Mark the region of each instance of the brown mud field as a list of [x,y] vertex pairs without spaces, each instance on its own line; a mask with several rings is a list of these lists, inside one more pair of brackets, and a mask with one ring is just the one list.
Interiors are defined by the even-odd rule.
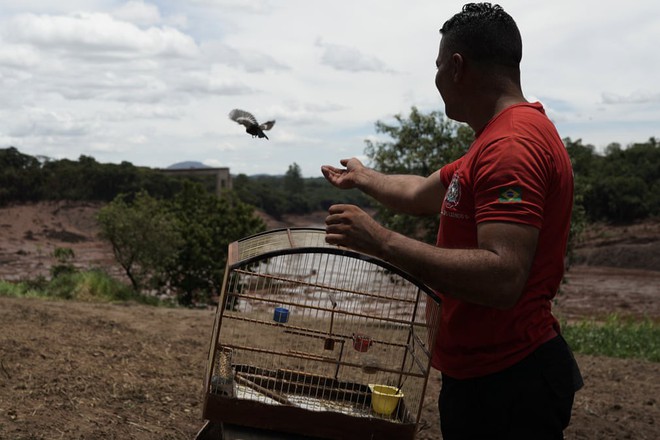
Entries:
[[[0,440],[83,439],[193,439],[202,425],[202,383],[215,310],[159,308],[132,304],[100,304],[0,297]],[[554,311],[564,320],[601,319],[612,314],[660,320],[660,222],[617,228],[593,227],[577,252],[579,264],[571,267]],[[585,388],[577,394],[572,421],[566,433],[566,439],[660,439],[660,364],[643,361],[576,355],[585,379]],[[98,205],[53,203],[0,208],[0,280],[16,280],[49,274],[54,248],[67,247],[75,251],[75,264],[82,268],[100,267],[120,277],[122,273],[113,261],[109,246],[98,239],[94,216]],[[436,401],[440,384],[439,375],[436,371],[429,381],[418,439],[440,439]],[[269,227],[319,225],[323,220],[322,213],[313,218],[290,218],[278,223],[267,218]]]

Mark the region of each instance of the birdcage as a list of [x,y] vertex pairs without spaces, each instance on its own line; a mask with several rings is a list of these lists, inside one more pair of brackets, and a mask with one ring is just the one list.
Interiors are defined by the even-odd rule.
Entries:
[[381,260],[326,243],[324,229],[292,228],[261,233],[230,244],[222,291],[216,314],[205,377],[203,417],[210,421],[330,439],[414,439],[419,421],[430,368],[431,350],[440,309],[440,302],[430,289],[406,273]]

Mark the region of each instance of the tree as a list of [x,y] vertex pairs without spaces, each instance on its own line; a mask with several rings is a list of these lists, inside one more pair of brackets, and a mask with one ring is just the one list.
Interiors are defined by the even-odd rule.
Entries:
[[133,288],[137,292],[154,289],[159,290],[167,283],[166,270],[176,259],[183,240],[179,230],[176,217],[167,211],[165,204],[151,197],[145,192],[138,192],[132,202],[127,201],[128,197],[124,195],[117,196],[113,201],[101,209],[98,216],[102,237],[110,241],[115,258],[123,269]]
[[304,181],[302,177],[300,166],[295,162],[289,166],[287,171],[284,176],[284,189],[286,192],[291,194],[300,193],[304,190]]
[[[380,121],[376,122],[376,132],[388,135],[392,140],[383,142],[366,141],[365,153],[373,163],[374,168],[385,173],[412,174],[428,176],[446,164],[458,158],[466,152],[473,139],[473,131],[466,125],[453,122],[436,110],[426,114],[420,113],[416,107],[412,107],[410,115],[406,118],[399,114],[395,116],[396,124],[390,125]],[[407,235],[429,242],[434,243],[437,230],[437,220],[436,216],[421,219],[401,214],[395,214],[381,207],[378,212],[378,216],[385,226]]]
[[583,145],[581,139],[574,141],[566,137],[563,141],[571,160],[574,177],[574,198],[569,235],[567,246],[567,262],[566,267],[569,268],[573,261],[575,248],[579,244],[582,232],[586,229],[587,223],[587,217],[584,205],[584,201],[585,195],[589,189],[589,177],[590,173],[598,164],[599,157],[595,154],[595,148],[591,145]]
[[0,205],[4,205],[13,201],[33,201],[40,199],[41,169],[41,165],[38,159],[31,156],[20,153],[15,147],[10,147],[5,149],[0,149]]
[[254,212],[254,208],[241,202],[231,191],[226,193],[220,198],[208,192],[200,185],[185,181],[182,191],[176,195],[169,209],[177,219],[178,230],[184,241],[168,271],[169,283],[177,290],[179,303],[185,305],[191,304],[196,300],[205,300],[220,293],[227,257],[228,246],[231,242],[264,230],[266,225]]
[[302,177],[301,170],[298,164],[294,162],[288,169],[284,176],[283,183],[283,188],[286,195],[285,199],[287,207],[286,211],[291,213],[302,214],[306,213],[310,211],[308,202],[305,193],[305,183]]
[[592,219],[599,220],[604,219],[619,223],[628,223],[648,216],[650,209],[648,203],[652,198],[649,191],[649,186],[642,178],[632,175],[606,175],[593,184],[584,202],[589,208],[589,214]]
[[572,161],[575,176],[576,200],[582,200],[586,217],[592,221],[629,222],[646,218],[660,212],[660,198],[657,194],[660,178],[660,145],[652,136],[647,143],[636,143],[624,148],[619,143],[613,143],[607,146],[603,154],[595,154],[593,146],[583,146],[580,140],[573,142],[569,139],[565,140],[566,146]]

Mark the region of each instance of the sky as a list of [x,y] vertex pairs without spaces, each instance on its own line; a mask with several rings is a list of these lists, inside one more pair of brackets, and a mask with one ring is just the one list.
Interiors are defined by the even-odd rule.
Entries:
[[[339,165],[339,159],[356,156],[365,160],[365,140],[388,141],[374,129],[377,121],[391,123],[397,113],[407,117],[413,105],[423,112],[444,111],[444,105],[434,85],[435,63],[442,24],[462,7],[465,1],[415,0],[57,0],[0,0],[0,148],[13,146],[26,155],[76,160],[83,154],[103,163],[129,162],[137,166],[164,168],[182,161],[197,161],[213,167],[229,167],[232,174],[284,174],[295,162],[305,177],[319,177],[321,164]],[[498,3],[515,18],[523,37],[522,86],[527,100],[542,102],[561,135],[601,149],[614,141],[624,146],[660,135],[660,2],[656,0],[632,0],[628,2],[603,2],[599,0],[511,0]],[[249,111],[260,121],[277,120],[268,134],[270,140],[253,138],[227,116],[234,107]]]

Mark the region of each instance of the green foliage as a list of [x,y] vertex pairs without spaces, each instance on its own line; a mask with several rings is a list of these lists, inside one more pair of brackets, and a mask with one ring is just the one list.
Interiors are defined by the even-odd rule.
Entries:
[[16,148],[10,147],[5,149],[0,149],[0,206],[13,202],[24,202],[46,200],[69,200],[110,201],[121,193],[133,194],[143,189],[155,196],[167,198],[172,196],[181,188],[181,179],[163,174],[157,170],[136,167],[128,162],[118,164],[100,164],[94,158],[82,155],[77,162],[68,159],[56,160],[45,157],[34,157],[20,153]]
[[597,154],[592,145],[583,146],[581,140],[573,141],[569,138],[564,140],[572,162],[575,175],[576,193],[579,197],[588,221],[604,221],[620,223],[628,223],[660,214],[660,145],[653,136],[647,143],[636,143],[623,148],[618,144],[611,144],[605,150],[604,154]]
[[373,142],[367,139],[365,152],[372,161],[375,168],[382,172],[390,174],[412,174],[427,176],[436,171],[445,164],[457,159],[465,153],[473,139],[473,131],[465,125],[454,122],[444,116],[441,112],[433,111],[428,114],[420,113],[416,107],[412,107],[409,117],[405,118],[399,114],[395,115],[396,124],[390,125],[380,121],[376,121],[376,131],[387,135],[392,140],[385,142]]
[[293,163],[288,169],[283,178],[283,187],[287,202],[287,213],[304,214],[310,212],[310,207],[307,202],[304,191],[305,189],[305,183],[302,177],[300,168],[297,163]]
[[284,214],[299,214],[303,215],[318,210],[326,210],[332,205],[338,203],[350,203],[368,207],[372,206],[372,200],[356,189],[346,191],[338,189],[327,182],[324,177],[299,179],[299,167],[294,162],[284,176],[261,175],[249,177],[243,174],[236,176],[233,180],[233,191],[242,202],[249,204],[263,211],[276,219],[281,219]]
[[227,248],[231,242],[264,230],[266,226],[261,219],[255,215],[253,207],[241,202],[236,195],[230,192],[219,198],[197,185],[186,183],[183,188],[170,205],[170,212],[177,218],[179,234],[184,240],[168,270],[168,284],[178,292],[179,303],[188,305],[199,299],[204,300],[220,293],[227,257]]
[[148,290],[160,290],[167,282],[167,268],[174,263],[178,251],[183,241],[177,217],[169,212],[166,206],[145,192],[139,192],[131,202],[128,197],[121,195],[99,211],[98,218],[102,237],[110,241],[115,258],[124,270],[136,293]]
[[29,284],[26,282],[16,283],[4,281],[0,280],[0,296],[11,297],[24,297],[28,298],[33,297],[41,297],[46,296],[41,289]]
[[197,301],[205,302],[212,296],[220,293],[227,256],[227,248],[231,242],[264,230],[265,226],[262,220],[255,215],[253,207],[240,201],[233,192],[228,192],[221,197],[209,192],[201,184],[185,181],[181,191],[171,200],[158,200],[143,192],[138,193],[134,198],[119,196],[101,210],[98,217],[103,237],[110,241],[115,257],[124,270],[136,292],[154,291],[158,292],[171,291],[175,293],[180,304],[189,305]]
[[5,149],[0,149],[0,206],[1,206],[13,201],[17,201],[22,202],[36,200],[41,196],[41,181],[39,160],[31,156],[20,153],[15,147],[10,147]]
[[[438,170],[444,165],[458,158],[466,152],[473,139],[473,131],[465,125],[456,123],[446,118],[442,113],[435,111],[425,114],[420,113],[416,107],[412,107],[410,115],[406,117],[395,115],[396,124],[390,125],[380,121],[376,122],[376,131],[387,135],[391,140],[384,142],[374,142],[367,140],[365,153],[373,163],[375,169],[388,174],[412,174],[427,176]],[[437,230],[437,217],[418,218],[407,215],[393,213],[381,206],[378,213],[379,220],[386,226],[401,233],[429,242],[434,243]]]
[[332,204],[342,203],[358,205],[364,207],[372,207],[374,203],[372,199],[356,189],[346,190],[341,190],[329,184],[323,176],[316,178],[308,178],[305,182],[305,197],[311,210],[327,210]]
[[304,181],[301,174],[301,170],[298,164],[294,162],[288,169],[284,176],[283,186],[286,193],[290,194],[301,193],[304,189]]
[[101,271],[93,270],[61,274],[49,281],[42,277],[16,283],[0,281],[0,295],[15,297],[31,297],[72,300],[92,302],[120,302],[131,301],[145,304],[156,305],[160,303],[156,297],[137,294],[131,288]]
[[581,240],[581,235],[588,225],[586,214],[583,203],[583,196],[575,190],[574,201],[569,232],[566,255],[567,259],[567,266],[569,267],[574,262],[575,256],[575,250]]
[[648,360],[654,362],[660,362],[660,327],[650,320],[637,321],[629,320],[624,320],[613,314],[604,322],[587,321],[571,324],[564,323],[562,333],[574,351],[578,353],[623,358],[636,358]]
[[[91,272],[77,273],[75,272],[62,274],[52,279],[45,290],[45,292],[48,296],[61,299],[72,299],[80,301],[91,301],[108,302],[112,301],[115,290],[109,290],[105,283],[106,280],[112,280],[108,277],[101,279],[97,273]],[[119,291],[131,290],[126,286],[119,286]]]

